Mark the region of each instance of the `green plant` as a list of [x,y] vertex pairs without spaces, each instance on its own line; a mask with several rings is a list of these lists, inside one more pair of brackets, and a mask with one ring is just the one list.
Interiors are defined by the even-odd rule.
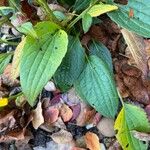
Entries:
[[[134,32],[147,38],[150,38],[150,12],[148,8],[149,0],[144,0],[140,3],[139,0],[130,0],[127,5],[123,5],[114,3],[113,0],[75,0],[71,2],[67,0],[58,0],[60,4],[67,5],[72,8],[64,13],[64,10],[56,12],[50,9],[46,1],[47,0],[35,0],[34,4],[39,5],[43,11],[45,16],[43,20],[34,22],[34,26],[32,25],[33,21],[26,21],[20,25],[15,27],[15,29],[25,35],[24,39],[19,43],[13,57],[12,70],[12,78],[14,79],[20,76],[20,81],[23,93],[26,97],[30,105],[33,106],[36,104],[38,96],[47,82],[51,79],[53,79],[58,88],[65,91],[74,86],[79,95],[104,116],[114,118],[117,113],[119,99],[113,76],[113,66],[110,52],[103,44],[93,39],[90,41],[88,46],[84,48],[80,41],[80,37],[89,30],[95,18],[105,13],[115,22],[120,26]],[[20,11],[20,4],[10,0],[10,7],[0,7],[0,15],[1,13],[0,25],[6,23],[13,27],[15,26],[9,21],[15,17],[17,11]],[[13,54],[0,54],[0,72],[2,73],[4,69],[9,62]],[[131,106],[123,103],[123,108],[126,112],[130,111]],[[16,44],[2,39],[0,42],[16,45]],[[141,117],[144,116],[142,110],[138,110],[134,107],[133,110],[141,113]],[[131,7],[134,11],[133,17],[129,15]],[[144,131],[150,131],[150,129],[143,124]],[[127,137],[132,136],[128,133],[129,127],[125,127],[127,130]],[[133,143],[131,143],[132,145],[130,149],[135,149]],[[82,26],[82,30],[79,33],[78,29]],[[142,150],[146,149],[146,146],[142,146]],[[124,143],[120,142],[125,148],[128,143],[124,146]],[[122,122],[127,126],[124,119]],[[132,130],[135,130],[134,126],[132,126]],[[122,140],[119,134],[118,135],[120,140]],[[32,4],[34,2],[28,1]],[[138,142],[137,140],[131,142]],[[134,116],[130,116],[134,118],[135,120]],[[13,14],[13,16],[9,14]],[[142,128],[142,121],[141,126]]]

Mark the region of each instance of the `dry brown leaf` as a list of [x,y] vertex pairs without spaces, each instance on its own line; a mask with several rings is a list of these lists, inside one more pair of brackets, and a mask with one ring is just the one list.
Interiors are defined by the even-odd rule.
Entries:
[[70,107],[65,104],[63,104],[60,110],[60,115],[65,123],[66,122],[67,122],[72,118],[73,114],[72,110],[69,108]]
[[42,106],[41,102],[39,102],[36,109],[32,111],[32,112],[33,117],[32,124],[35,129],[39,129],[37,128],[44,123],[44,118],[42,112],[42,108],[41,104]]
[[125,40],[132,55],[132,57],[133,57],[138,68],[143,72],[144,76],[147,76],[148,69],[147,66],[147,57],[145,47],[144,39],[141,37],[137,35],[136,34],[129,31],[125,29],[122,29],[121,31]]
[[19,140],[15,141],[15,145],[18,150],[31,150],[31,148],[29,144],[28,143],[30,139],[33,139],[33,136],[31,132],[27,130],[26,131],[24,137],[24,139],[23,140]]
[[10,113],[3,111],[0,115],[0,132],[2,132],[10,128],[13,128],[15,124],[16,120],[14,117],[15,111],[16,110],[13,110],[9,112]]
[[86,144],[88,149],[93,150],[100,150],[100,145],[98,136],[94,133],[90,132],[88,132],[85,134],[85,138]]
[[26,38],[22,39],[22,40],[17,47],[14,53],[14,55],[12,63],[11,73],[11,77],[13,80],[17,78],[19,76],[20,66],[20,61],[22,56],[22,52],[25,42],[26,42]]
[[1,136],[0,139],[0,143],[5,142],[5,143],[13,141],[22,140],[24,140],[25,129],[21,129],[23,130],[18,130],[20,131],[16,130],[10,131],[10,132],[6,134]]
[[53,140],[55,142],[60,144],[67,143],[71,142],[73,139],[73,137],[71,133],[63,129],[61,129],[61,130],[51,135],[51,137]]

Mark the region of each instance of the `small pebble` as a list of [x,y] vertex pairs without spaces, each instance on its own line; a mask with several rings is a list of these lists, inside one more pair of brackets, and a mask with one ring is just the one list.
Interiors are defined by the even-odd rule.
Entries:
[[45,90],[50,91],[56,91],[56,88],[53,82],[51,81],[49,81],[45,86],[45,88],[44,86]]
[[101,133],[105,136],[107,137],[111,137],[115,136],[114,125],[114,120],[109,118],[102,118],[100,122],[98,123],[97,127],[100,133]]
[[101,150],[106,150],[106,148],[104,144],[102,143],[100,143]]

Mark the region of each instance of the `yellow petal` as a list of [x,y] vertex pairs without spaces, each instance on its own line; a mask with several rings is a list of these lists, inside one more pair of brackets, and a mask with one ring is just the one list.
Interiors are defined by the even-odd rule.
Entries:
[[7,98],[3,98],[1,99],[0,100],[0,107],[2,107],[8,105],[8,99]]

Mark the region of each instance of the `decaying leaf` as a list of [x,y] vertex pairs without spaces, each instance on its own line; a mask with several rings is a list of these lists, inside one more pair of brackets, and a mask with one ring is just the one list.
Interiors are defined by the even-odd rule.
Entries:
[[142,79],[142,75],[141,70],[136,67],[132,65],[127,64],[127,61],[123,60],[117,60],[115,63],[116,76],[116,80],[119,91],[120,92],[122,97],[129,97],[133,99],[131,100],[135,100],[143,104],[147,104],[146,105],[150,103],[149,94],[149,84],[146,79],[146,82],[148,83],[144,83]]
[[134,106],[130,104],[124,104],[124,105],[117,118],[115,122],[115,126],[114,127],[117,132],[116,136],[123,149],[130,150],[147,150],[148,145],[146,144],[148,143],[144,143],[137,139],[132,135],[130,131],[135,130],[137,130],[143,132],[149,132],[150,130],[150,125],[148,121],[147,117],[144,111],[138,107]]
[[69,132],[63,129],[61,129],[61,130],[51,135],[51,139],[52,138],[54,142],[59,143],[59,144],[68,143],[73,140],[72,134]]
[[10,128],[10,129],[13,128],[16,122],[16,118],[15,120],[14,116],[16,112],[15,110],[11,110],[10,112],[5,111],[1,112],[0,117],[0,132],[2,132]]
[[20,131],[16,130],[10,131],[9,133],[1,136],[0,139],[0,143],[5,142],[5,143],[13,141],[22,140],[24,139],[25,129],[21,129],[23,130],[18,130]]
[[90,132],[88,132],[85,134],[85,138],[86,144],[88,149],[93,150],[100,150],[100,145],[98,136],[94,133]]
[[36,109],[32,111],[32,112],[33,117],[32,124],[35,129],[39,129],[37,128],[44,123],[44,118],[42,112],[42,108],[41,104],[42,106],[41,102],[39,102]]
[[135,62],[136,63],[138,68],[141,70],[142,70],[143,73],[146,77],[147,75],[147,70],[148,72],[147,68],[148,70],[147,65],[147,61],[145,47],[144,39],[141,37],[137,35],[136,34],[129,31],[125,29],[122,29],[121,31],[126,42],[129,48],[133,58],[134,58]]
[[26,41],[26,38],[24,38],[19,44],[16,49],[14,53],[14,55],[12,63],[11,73],[11,77],[13,80],[17,78],[19,75],[20,65],[20,61],[22,56],[22,52],[24,45]]
[[139,132],[135,130],[131,131],[131,132],[135,138],[136,138],[141,141],[147,141],[145,142],[150,141],[150,134],[149,133]]

